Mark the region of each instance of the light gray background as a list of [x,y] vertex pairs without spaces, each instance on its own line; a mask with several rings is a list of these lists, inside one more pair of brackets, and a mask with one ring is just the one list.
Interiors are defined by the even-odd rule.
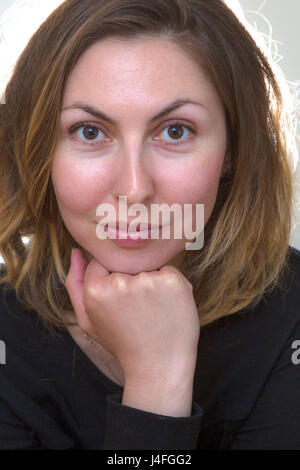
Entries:
[[[252,24],[256,24],[259,31],[269,33],[269,27],[267,23],[261,16],[261,14],[269,21],[272,27],[272,38],[278,41],[278,53],[283,56],[279,63],[286,77],[290,81],[300,81],[300,67],[299,44],[300,35],[299,31],[300,9],[300,0],[239,0],[241,5],[245,12],[246,17]],[[290,244],[300,249],[300,225],[298,224],[293,231]],[[15,0],[0,0],[0,15],[13,4]],[[296,217],[300,222],[300,209]],[[254,13],[259,12],[260,14]]]
[[252,22],[256,21],[259,30],[266,31],[266,23],[256,15],[250,12],[259,10],[270,22],[272,26],[272,38],[279,41],[283,44],[279,44],[279,53],[284,56],[280,63],[288,80],[300,80],[300,74],[299,43],[300,36],[299,31],[300,9],[300,0],[240,0],[240,3],[244,10],[248,20]]
[[[280,46],[280,53],[284,56],[281,64],[289,80],[296,80],[300,79],[299,41],[300,37],[299,31],[300,11],[300,0],[240,0],[240,4],[246,12],[260,9],[260,12],[269,20],[272,25],[274,39],[283,42]],[[15,0],[0,0],[0,15],[13,4]],[[247,20],[257,21],[258,26],[266,27],[264,23],[259,21],[259,18],[252,13],[246,13]]]

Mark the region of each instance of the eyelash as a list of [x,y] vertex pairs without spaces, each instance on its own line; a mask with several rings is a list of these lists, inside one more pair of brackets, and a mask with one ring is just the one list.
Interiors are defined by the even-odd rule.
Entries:
[[[91,127],[100,130],[106,137],[106,132],[102,126],[95,122],[79,122],[68,129],[69,135],[73,135],[76,131],[82,128],[86,128]],[[165,130],[171,127],[176,127],[176,126],[185,128],[189,130],[193,135],[196,135],[196,129],[182,121],[172,121],[174,122],[165,123],[164,127],[159,130],[159,135]],[[105,137],[100,143],[99,141],[95,142],[91,141],[90,143],[82,141],[80,142],[92,148],[101,146],[105,141]],[[174,146],[183,145],[187,142],[185,141],[190,139],[190,136],[183,141],[179,141],[177,144],[175,139],[174,143],[170,142],[164,142],[168,146]]]
[[[72,136],[76,131],[82,128],[87,128],[89,127],[97,129],[101,131],[105,135],[106,135],[106,131],[98,124],[100,123],[90,122],[80,122],[72,126],[68,129],[68,133]],[[94,141],[83,143],[83,141],[82,141],[80,142],[84,144],[82,145],[87,145],[90,147],[94,147],[99,146],[99,142],[92,142]],[[104,141],[100,142],[103,143],[103,142]]]

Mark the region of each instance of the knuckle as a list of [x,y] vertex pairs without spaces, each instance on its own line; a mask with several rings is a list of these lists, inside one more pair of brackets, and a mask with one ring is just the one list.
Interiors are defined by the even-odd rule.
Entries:
[[173,271],[171,271],[165,273],[164,278],[165,284],[170,287],[178,287],[180,283],[180,279],[177,273]]
[[114,287],[116,287],[119,292],[124,293],[128,291],[128,287],[126,279],[122,275],[118,273],[114,273],[113,275],[112,273],[112,283]]
[[161,272],[168,273],[174,273],[179,274],[179,270],[174,266],[170,265],[167,265],[163,266],[160,270]]
[[182,287],[187,288],[191,291],[193,291],[193,284],[174,266],[170,265],[167,265],[160,269],[161,273],[162,272],[167,285],[171,287]]
[[142,286],[151,290],[154,290],[155,288],[155,284],[154,280],[152,276],[145,272],[142,272],[138,274],[138,278],[139,282]]
[[87,287],[86,292],[87,290],[87,298],[91,299],[92,300],[99,300],[101,295],[101,290],[100,290],[98,285],[94,282],[90,282]]

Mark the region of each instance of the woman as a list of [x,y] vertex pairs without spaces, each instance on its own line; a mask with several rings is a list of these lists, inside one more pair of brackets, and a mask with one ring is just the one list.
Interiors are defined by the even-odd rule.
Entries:
[[[1,366],[0,447],[6,449],[221,449],[300,448],[300,408],[297,401],[300,372],[295,352],[300,334],[299,311],[299,251],[289,246],[293,187],[284,130],[285,118],[278,83],[265,57],[231,11],[219,0],[67,0],[43,23],[22,54],[5,92],[5,105],[1,105],[1,253],[5,261],[1,290],[1,338],[6,346],[6,363]],[[204,205],[204,243],[201,249],[186,249],[187,237],[151,238],[146,224],[146,238],[134,241],[128,234],[133,213],[121,215],[119,203],[123,196],[131,208],[137,204],[149,212],[157,204],[192,206],[194,222],[197,204]],[[115,208],[117,226],[114,232],[107,220],[99,217],[98,207]],[[101,238],[98,231],[100,222],[110,236]],[[172,214],[167,223],[173,230],[178,220]],[[123,240],[121,225],[128,214]],[[22,235],[31,239],[25,247]]]

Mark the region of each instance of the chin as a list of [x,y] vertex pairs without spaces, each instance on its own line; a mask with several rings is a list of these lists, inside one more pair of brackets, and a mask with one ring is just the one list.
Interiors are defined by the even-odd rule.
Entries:
[[135,275],[141,272],[154,271],[159,269],[166,264],[168,264],[168,258],[165,259],[161,257],[145,256],[138,255],[133,256],[128,253],[126,257],[122,257],[105,253],[92,253],[84,249],[84,255],[88,263],[94,258],[110,272],[116,272],[128,274]]
[[89,263],[93,258],[106,268],[110,272],[116,272],[135,275],[141,272],[149,272],[158,270],[168,264],[173,264],[172,262],[176,256],[183,250],[183,244],[182,240],[177,240],[171,244],[165,243],[153,250],[153,246],[146,247],[132,248],[128,249],[111,247],[98,244],[94,246],[93,245],[82,247],[86,259]]

